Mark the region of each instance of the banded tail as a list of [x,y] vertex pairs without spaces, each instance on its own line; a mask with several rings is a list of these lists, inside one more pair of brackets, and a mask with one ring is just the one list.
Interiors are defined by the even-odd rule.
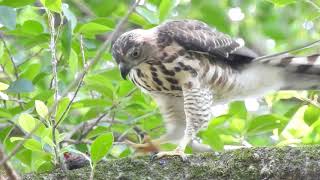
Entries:
[[281,57],[269,60],[262,62],[265,64],[269,64],[275,66],[282,67],[291,72],[307,74],[319,75],[320,77],[320,54],[314,54],[312,55],[303,57],[293,56]]
[[285,72],[285,77],[286,83],[285,87],[280,88],[283,90],[320,90],[320,54],[312,54],[314,55],[304,56],[305,57],[299,56],[291,56],[289,55],[285,56],[275,57],[259,62],[264,64],[269,65],[283,69]]

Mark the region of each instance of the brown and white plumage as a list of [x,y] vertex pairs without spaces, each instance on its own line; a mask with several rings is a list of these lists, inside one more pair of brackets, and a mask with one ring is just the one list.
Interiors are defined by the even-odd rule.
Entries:
[[183,156],[184,149],[198,131],[211,117],[210,109],[212,105],[226,103],[236,99],[241,99],[251,96],[261,96],[268,92],[284,89],[309,89],[319,85],[320,64],[319,55],[304,57],[277,56],[259,61],[254,61],[258,56],[248,48],[244,47],[228,36],[208,26],[202,22],[194,20],[182,20],[180,21],[170,21],[149,30],[143,30],[139,29],[130,31],[120,36],[113,46],[113,55],[119,65],[121,73],[124,79],[128,75],[131,81],[154,98],[158,104],[167,126],[167,134],[160,138],[161,141],[174,140],[179,140],[179,144],[176,150],[171,152],[159,152],[158,157],[165,155],[178,155]]

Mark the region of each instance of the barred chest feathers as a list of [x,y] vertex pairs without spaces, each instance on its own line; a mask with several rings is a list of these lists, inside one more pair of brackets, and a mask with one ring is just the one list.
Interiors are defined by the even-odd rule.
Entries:
[[[242,99],[249,96],[259,96],[264,93],[271,90],[277,90],[282,86],[282,82],[279,68],[268,66],[264,66],[260,64],[250,64],[240,70],[231,68],[231,67],[219,62],[220,61],[209,60],[207,56],[203,54],[188,52],[189,53],[180,51],[179,54],[168,55],[169,57],[142,63],[138,66],[132,69],[129,74],[129,79],[143,91],[147,93],[157,93],[175,96],[182,96],[182,88],[184,85],[188,85],[211,89],[214,96],[215,103],[224,102],[235,99]],[[195,83],[199,81],[193,81],[194,78],[200,80],[198,85]]]

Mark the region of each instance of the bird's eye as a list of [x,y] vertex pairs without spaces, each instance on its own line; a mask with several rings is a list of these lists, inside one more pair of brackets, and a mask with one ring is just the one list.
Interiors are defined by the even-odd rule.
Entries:
[[139,57],[140,54],[138,50],[137,49],[135,50],[131,53],[131,55],[134,59],[135,58]]

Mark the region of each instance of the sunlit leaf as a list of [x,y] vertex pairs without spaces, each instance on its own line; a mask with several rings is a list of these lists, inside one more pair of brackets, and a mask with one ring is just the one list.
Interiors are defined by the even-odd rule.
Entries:
[[95,164],[98,162],[107,154],[111,147],[113,142],[113,137],[112,133],[107,133],[102,135],[101,135],[94,140],[91,146],[90,155],[91,153],[91,159],[94,164]]
[[61,12],[62,7],[62,3],[61,0],[40,0],[41,3],[47,8],[52,11],[60,13],[58,12]]
[[35,102],[35,106],[36,110],[40,117],[45,118],[45,120],[48,114],[48,109],[46,105],[44,104],[45,103],[39,100],[36,100]]
[[99,24],[94,22],[90,22],[79,26],[79,27],[77,31],[79,33],[90,35],[101,34],[111,30],[113,29],[105,25]]
[[204,144],[208,144],[212,149],[216,151],[220,151],[223,150],[224,145],[223,142],[219,136],[219,135],[215,129],[213,128],[211,129],[207,129],[207,130],[202,132],[201,135],[201,139],[202,139]]
[[20,115],[18,121],[19,124],[22,129],[29,133],[35,128],[37,122],[36,119],[34,119],[31,115],[23,113],[23,114]]
[[296,2],[298,0],[268,0],[266,1],[272,2],[275,6],[282,7]]
[[11,137],[10,140],[12,142],[24,140],[24,138],[22,137]]
[[273,129],[280,128],[280,129],[284,127],[288,121],[288,119],[282,116],[271,114],[267,114],[269,115],[262,115],[255,118],[250,121],[248,129],[248,133],[254,133],[272,131]]
[[41,24],[37,21],[31,20],[27,20],[29,21],[25,21],[21,28],[22,32],[30,35],[37,35],[43,32],[43,28]]
[[42,147],[41,143],[37,141],[34,139],[29,139],[24,143],[24,147],[30,150],[35,151],[41,151],[39,152],[43,151],[42,148]]
[[8,85],[4,83],[0,82],[0,91],[2,91],[8,89],[9,85]]
[[159,8],[159,18],[161,22],[165,20],[172,9],[174,4],[174,0],[161,0],[161,2]]
[[2,0],[1,2],[0,0],[0,5],[3,5],[13,7],[19,7],[28,5],[32,4],[37,0]]
[[245,104],[243,101],[236,101],[229,104],[229,114],[234,116],[237,117],[245,119],[247,118],[247,112]]
[[312,105],[309,105],[305,111],[304,114],[304,122],[308,124],[310,126],[316,121],[319,119],[320,115],[320,110],[319,108]]

